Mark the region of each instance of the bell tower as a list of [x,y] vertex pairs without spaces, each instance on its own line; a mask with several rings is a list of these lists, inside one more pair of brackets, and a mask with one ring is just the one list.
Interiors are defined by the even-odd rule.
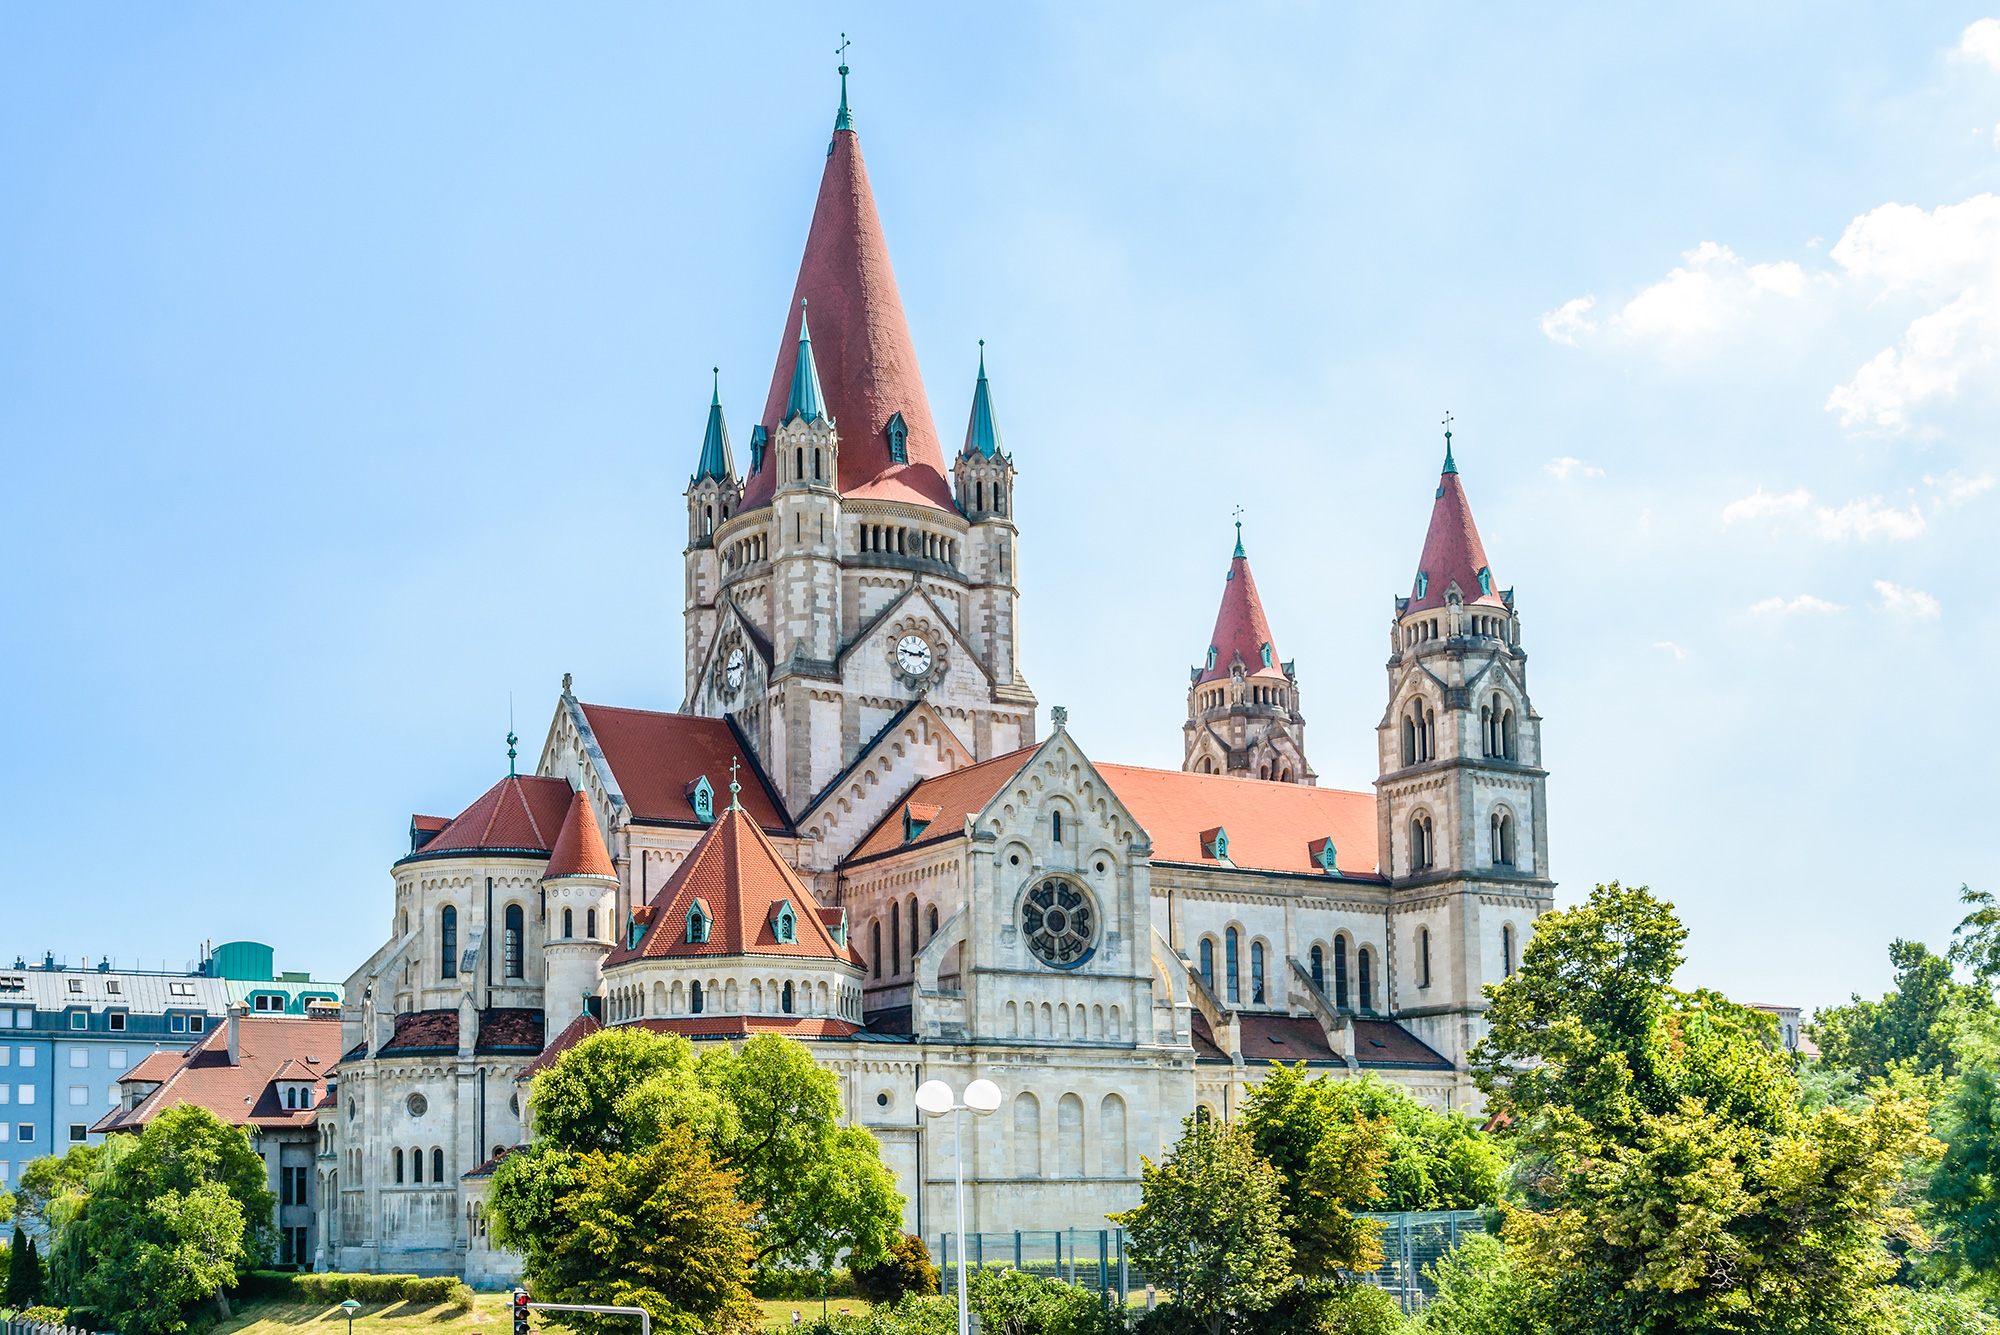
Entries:
[[1192,669],[1184,731],[1184,771],[1308,785],[1317,783],[1304,751],[1304,730],[1295,665],[1280,658],[1245,554],[1239,519],[1237,537],[1212,635],[1202,662]]
[[[1011,456],[1003,450],[984,361],[984,343],[981,339],[978,373],[965,441],[952,469],[957,506],[969,521],[964,563],[969,603],[965,629],[992,678],[997,693],[1017,689],[1018,633],[1018,531],[1012,514],[1015,472]],[[980,755],[991,754],[990,746],[980,746]]]
[[1393,892],[1390,914],[1391,1006],[1405,1025],[1460,1066],[1483,1032],[1483,986],[1512,975],[1535,917],[1553,906],[1553,882],[1547,874],[1546,772],[1541,766],[1540,719],[1528,696],[1521,619],[1513,591],[1497,585],[1462,486],[1446,430],[1446,453],[1425,541],[1409,597],[1396,597],[1387,670],[1389,701],[1379,728],[1378,843]]
[[721,571],[713,533],[739,509],[742,491],[735,472],[729,438],[719,397],[719,368],[715,368],[714,388],[699,460],[686,494],[689,518],[688,545],[684,553],[685,581],[684,622],[685,653],[684,680],[692,683],[699,671],[701,658],[716,630]]

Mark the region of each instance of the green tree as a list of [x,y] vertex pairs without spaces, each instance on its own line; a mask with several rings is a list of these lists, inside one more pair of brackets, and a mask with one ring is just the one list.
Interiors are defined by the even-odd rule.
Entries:
[[690,1042],[678,1034],[657,1034],[631,1026],[600,1030],[574,1046],[532,1081],[531,1094],[536,1139],[581,1153],[596,1149],[612,1152],[636,1150],[655,1142],[667,1126],[688,1126],[708,1140],[727,1135],[730,1111],[697,1076],[698,1059]]
[[73,1145],[64,1156],[44,1156],[30,1161],[22,1169],[16,1201],[16,1216],[32,1231],[46,1235],[54,1228],[50,1212],[60,1201],[81,1199],[89,1178],[96,1170],[103,1151],[102,1145]]
[[1181,1138],[1162,1164],[1142,1159],[1142,1200],[1136,1208],[1107,1218],[1128,1231],[1135,1256],[1148,1274],[1175,1294],[1176,1304],[1193,1313],[1212,1335],[1221,1335],[1224,1314],[1232,1309],[1253,1313],[1268,1309],[1288,1279],[1292,1248],[1284,1233],[1282,1181],[1277,1170],[1255,1150],[1248,1128],[1239,1122],[1225,1126],[1199,1113],[1184,1119]]
[[1861,1114],[1830,1106],[1803,1114],[1789,1058],[1778,1048],[1770,1018],[1708,992],[1680,993],[1669,985],[1686,934],[1668,904],[1613,882],[1576,908],[1543,915],[1515,978],[1487,988],[1489,1033],[1475,1054],[1475,1072],[1496,1110],[1507,1113],[1539,1175],[1526,1202],[1507,1206],[1505,1241],[1534,1295],[1536,1329],[1556,1332],[1808,1330],[1836,1334],[1884,1329],[1893,1304],[1881,1285],[1898,1267],[1885,1243],[1919,1238],[1908,1211],[1892,1203],[1904,1161],[1939,1149],[1926,1133],[1923,1102],[1880,1088]]
[[1078,1285],[1013,1270],[997,1271],[975,1268],[968,1277],[968,1307],[979,1315],[985,1335],[1123,1335],[1124,1323],[1107,1309],[1097,1295]]
[[12,1236],[4,1292],[0,1294],[0,1304],[17,1312],[37,1305],[41,1297],[41,1268],[33,1243],[18,1222]]
[[941,1271],[933,1262],[923,1241],[912,1234],[900,1234],[883,1260],[875,1265],[850,1269],[857,1294],[876,1304],[892,1303],[909,1294],[934,1294],[938,1292]]
[[[576,1151],[540,1141],[504,1159],[495,1173],[491,1196],[495,1241],[521,1253],[530,1290],[556,1301],[645,1307],[661,1335],[693,1335],[750,1330],[762,1313],[746,1289],[754,1243],[748,1226],[752,1210],[736,1198],[736,1176],[717,1167],[706,1144],[687,1126],[672,1126],[630,1152]],[[623,1326],[591,1314],[558,1313],[552,1318],[591,1335],[622,1335]]]
[[[1955,1074],[1954,1035],[1961,1021],[1994,1011],[1992,996],[1987,986],[1954,982],[1951,960],[1932,954],[1923,943],[1898,940],[1889,945],[1889,956],[1895,971],[1895,987],[1877,1003],[1853,995],[1847,1005],[1816,1011],[1809,1029],[1826,1065],[1858,1071],[1864,1080],[1886,1079],[1893,1065],[1924,1073]],[[1963,953],[1980,969],[1991,964],[1990,952],[1984,944]],[[1951,948],[1955,956],[1969,943],[1963,940]]]
[[1500,1238],[1476,1234],[1424,1271],[1436,1289],[1436,1297],[1424,1307],[1420,1329],[1432,1335],[1537,1335],[1527,1316],[1529,1305],[1523,1281],[1515,1269]]
[[49,1259],[54,1297],[70,1306],[90,1308],[131,1331],[168,1332],[183,1330],[194,1303],[211,1297],[226,1314],[225,1288],[238,1271],[268,1255],[274,1197],[265,1187],[266,1167],[241,1129],[227,1126],[198,1105],[180,1105],[161,1113],[137,1137],[119,1136],[106,1143],[82,1194],[70,1193],[51,1214],[58,1231]]

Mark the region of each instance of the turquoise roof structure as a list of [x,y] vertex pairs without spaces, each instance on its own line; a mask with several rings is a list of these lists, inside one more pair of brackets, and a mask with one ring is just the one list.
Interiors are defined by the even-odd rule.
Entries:
[[800,416],[808,423],[816,422],[824,413],[824,398],[819,377],[812,354],[810,332],[805,313],[802,309],[798,352],[784,420],[787,424]]
[[969,457],[976,452],[988,460],[1001,451],[1001,438],[994,415],[990,388],[983,357],[983,340],[981,340],[978,377],[963,452],[964,456]]
[[719,400],[719,368],[715,371],[716,379],[698,466],[693,481],[697,482],[709,478],[726,481],[734,478],[733,459],[725,421]]

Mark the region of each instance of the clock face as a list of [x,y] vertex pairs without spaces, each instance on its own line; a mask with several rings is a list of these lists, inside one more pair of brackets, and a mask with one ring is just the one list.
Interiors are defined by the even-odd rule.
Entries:
[[898,643],[896,653],[898,666],[910,677],[920,677],[928,674],[932,664],[932,648],[929,642],[920,636],[912,634],[904,636]]
[[732,651],[727,661],[725,672],[725,678],[728,688],[733,691],[741,688],[744,680],[746,668],[746,657],[740,646]]

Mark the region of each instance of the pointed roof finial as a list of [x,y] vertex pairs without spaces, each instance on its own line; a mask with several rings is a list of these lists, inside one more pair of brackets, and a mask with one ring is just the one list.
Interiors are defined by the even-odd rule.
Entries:
[[1443,420],[1445,431],[1446,455],[1442,472],[1448,474],[1455,474],[1457,470],[1453,459],[1451,446],[1452,434],[1450,428],[1454,420],[1452,415],[1448,410]]
[[723,412],[719,400],[719,367],[712,369],[715,379],[712,398],[696,473],[692,481],[696,482],[712,477],[726,482],[734,479],[733,456]]
[[739,798],[741,786],[737,778],[737,774],[739,763],[737,758],[732,757],[730,769],[732,777],[730,787],[731,798],[730,809],[735,810],[742,810]]
[[846,33],[842,32],[842,41],[835,53],[842,57],[838,70],[841,80],[841,90],[840,103],[834,128],[836,132],[843,130],[853,131],[853,122],[848,102],[846,80],[850,71],[844,57],[845,50],[850,46]]
[[516,735],[511,729],[506,737],[508,748],[507,753],[509,761],[509,777],[516,777],[516,759],[517,755],[516,746],[518,739]]
[[985,458],[991,459],[1002,450],[1002,442],[995,418],[984,360],[984,340],[980,339],[979,369],[965,443],[962,454],[969,458],[976,453]]
[[824,401],[821,385],[812,352],[810,332],[806,314],[807,299],[802,298],[799,339],[790,394],[783,422],[788,423],[796,417],[802,417],[809,423],[817,421],[824,412]]
[[1244,559],[1246,555],[1242,541],[1242,525],[1241,516],[1244,512],[1241,506],[1237,506],[1233,512],[1237,534],[1235,548],[1233,554],[1233,559]]

